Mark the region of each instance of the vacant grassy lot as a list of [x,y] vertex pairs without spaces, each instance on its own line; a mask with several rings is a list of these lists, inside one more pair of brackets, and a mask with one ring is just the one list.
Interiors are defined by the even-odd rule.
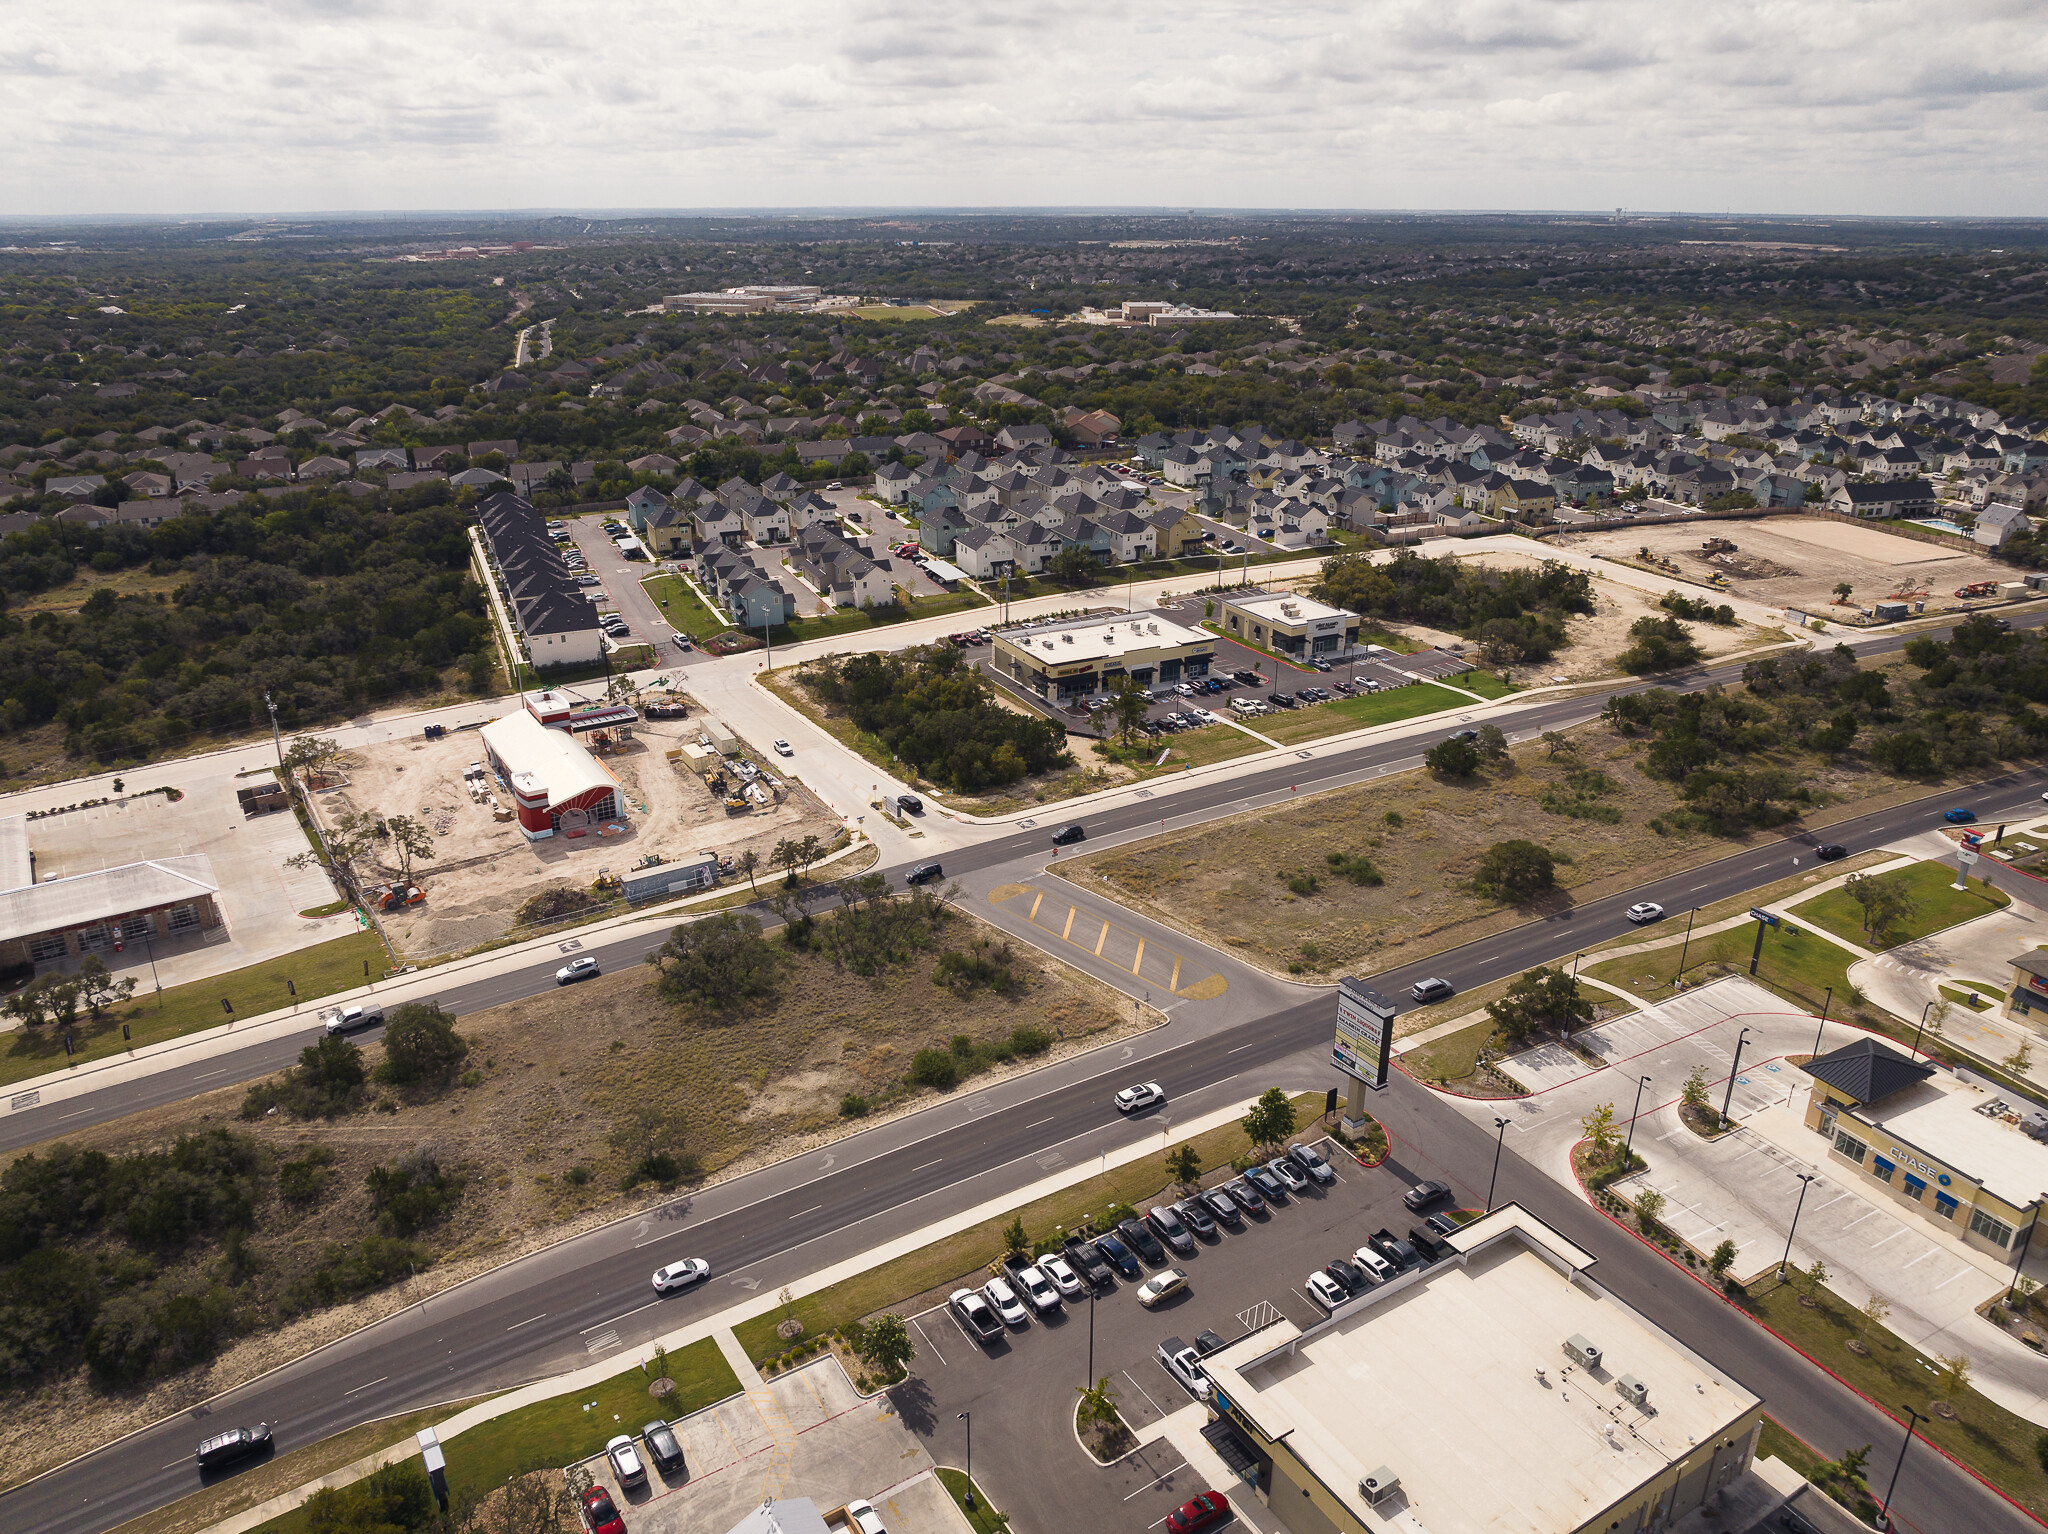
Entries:
[[[972,1287],[1006,1252],[1001,1232],[1017,1218],[1034,1242],[1077,1229],[1117,1203],[1143,1208],[1167,1187],[1164,1154],[1184,1143],[1193,1146],[1205,1171],[1221,1169],[1251,1148],[1240,1126],[1233,1122],[1191,1139],[1163,1144],[1159,1156],[1143,1158],[1055,1193],[795,1301],[788,1311],[776,1310],[735,1327],[735,1337],[757,1363],[782,1352],[789,1346],[776,1332],[787,1314],[802,1322],[808,1338],[945,1289],[959,1279]],[[1309,1125],[1319,1116],[1324,1098],[1313,1092],[1293,1098],[1298,1124]]]
[[1252,726],[1277,741],[1290,744],[1460,707],[1473,707],[1470,699],[1434,683],[1415,683],[1387,691],[1344,698],[1258,719]]
[[[1688,982],[1698,984],[1730,974],[1746,974],[1756,940],[1757,924],[1746,924],[1684,943],[1682,930],[1669,931],[1670,946],[1653,951],[1626,956],[1591,967],[1582,966],[1582,972],[1652,1002],[1670,998],[1681,954]],[[1818,1016],[1833,989],[1832,1017],[1847,1021],[1856,1010],[1849,997],[1847,969],[1856,956],[1818,933],[1803,930],[1793,937],[1782,927],[1766,928],[1755,981]]]
[[[1973,1469],[2039,1519],[2048,1513],[2048,1475],[2034,1449],[2042,1430],[1965,1386],[1944,1399],[1939,1385],[1940,1360],[1926,1357],[1883,1327],[1869,1325],[1855,1308],[1825,1288],[1816,1291],[1814,1308],[1803,1306],[1791,1286],[1774,1286],[1743,1301],[1746,1310],[1896,1416],[1902,1403],[1930,1416],[1917,1427],[1921,1436]],[[1869,1357],[1858,1357],[1846,1344],[1859,1336],[1869,1349]],[[1941,1414],[1943,1404],[1953,1412],[1953,1421]],[[1883,1485],[1874,1467],[1868,1479]]]
[[1789,909],[1791,914],[1867,949],[1880,949],[1913,941],[1956,924],[2006,907],[2011,901],[2000,889],[1977,882],[1960,892],[1954,888],[1956,869],[1930,860],[1883,877],[1904,880],[1913,904],[1910,913],[1879,937],[1864,930],[1862,909],[1847,889],[1836,889]]
[[[45,1391],[34,1411],[0,1411],[0,1463],[20,1476],[234,1384],[470,1274],[652,1201],[652,1187],[623,1193],[619,1179],[641,1152],[619,1129],[646,1105],[681,1115],[682,1128],[666,1148],[698,1157],[707,1174],[737,1171],[829,1140],[850,1125],[838,1112],[843,1095],[875,1096],[904,1078],[914,1051],[962,1036],[988,1043],[1025,1024],[1056,1034],[1055,1052],[1130,1021],[1103,988],[1027,948],[1013,956],[1024,989],[1008,999],[981,988],[966,997],[933,982],[939,952],[1002,936],[961,913],[940,932],[939,948],[869,980],[812,953],[788,956],[774,1000],[722,1016],[672,1008],[654,990],[652,970],[640,967],[461,1018],[475,1084],[417,1104],[399,1100],[332,1120],[238,1119],[244,1088],[225,1089],[81,1130],[64,1139],[112,1153],[222,1124],[253,1136],[282,1161],[318,1148],[331,1156],[321,1193],[296,1205],[280,1198],[273,1175],[261,1179],[248,1245],[260,1267],[240,1288],[263,1322],[208,1363],[134,1393],[106,1396],[89,1389],[82,1370]],[[378,1229],[365,1180],[371,1169],[423,1149],[461,1176],[462,1194],[449,1213],[414,1236],[436,1259],[430,1275],[292,1320],[266,1301],[321,1264],[331,1243],[352,1241]],[[218,1243],[198,1240],[168,1273],[211,1274],[222,1257]],[[373,1067],[383,1052],[373,1043],[363,1053]]]
[[[315,999],[363,985],[366,976],[382,978],[389,957],[377,932],[367,929],[213,978],[165,989],[160,996],[144,987],[133,1002],[114,1008],[96,1022],[82,1015],[72,1028],[75,1051],[68,1063],[79,1064],[292,1006],[291,984],[311,1023]],[[0,1084],[16,1082],[62,1068],[67,1062],[62,1035],[55,1028],[17,1029],[0,1050]],[[120,1030],[127,1023],[133,1038],[124,1042]]]
[[671,573],[646,577],[641,583],[644,589],[655,601],[670,624],[700,642],[726,631],[733,626],[716,612],[680,577]]

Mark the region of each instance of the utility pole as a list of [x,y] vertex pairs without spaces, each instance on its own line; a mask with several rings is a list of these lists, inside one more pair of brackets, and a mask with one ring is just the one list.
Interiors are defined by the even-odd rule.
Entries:
[[1728,1119],[1728,1112],[1732,1097],[1732,1092],[1739,1070],[1740,1055],[1750,1029],[1746,1026],[1741,1030],[1735,1049],[1723,1105],[1720,1116],[1724,1124]]
[[1907,1449],[1910,1445],[1919,1421],[1926,1419],[1910,1405],[1902,1405],[1901,1409],[1907,1412],[1910,1420],[1890,1484],[1878,1514],[1878,1528],[1890,1530],[1889,1504],[1894,1494]]
[[284,765],[281,744],[281,735],[279,730],[277,709],[269,692],[266,688],[265,697],[265,705],[268,712],[273,731],[274,746],[277,756],[279,769],[282,773]]
[[1490,1214],[1493,1204],[1493,1199],[1504,1140],[1505,1129],[1509,1126],[1509,1119],[1496,1117],[1497,1135],[1497,1144],[1486,1204],[1486,1212]]
[[1785,1282],[1789,1256],[1799,1216],[1803,1209],[1803,1199],[1806,1192],[1817,1174],[1803,1173],[1797,1174],[1802,1186],[1795,1208],[1795,1213],[1788,1231],[1787,1242],[1777,1272],[1779,1283]]
[[1694,907],[1688,914],[1688,922],[1684,940],[1682,944],[1681,955],[1677,971],[1674,976],[1673,986],[1675,990],[1681,986],[1690,936],[1694,921],[1698,913],[1698,908]]

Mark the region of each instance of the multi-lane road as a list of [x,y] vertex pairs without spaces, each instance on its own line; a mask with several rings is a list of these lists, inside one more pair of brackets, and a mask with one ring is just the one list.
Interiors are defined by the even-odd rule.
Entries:
[[[331,1345],[190,1414],[164,1421],[0,1497],[0,1525],[69,1534],[91,1534],[191,1491],[190,1444],[215,1424],[268,1419],[287,1450],[363,1420],[555,1374],[615,1347],[627,1349],[761,1285],[774,1286],[1044,1176],[1048,1154],[1069,1165],[1162,1130],[1162,1124],[1124,1122],[1109,1108],[1110,1091],[1132,1078],[1160,1080],[1171,1095],[1164,1126],[1271,1085],[1326,1086],[1329,1000],[1276,984],[1242,984],[1143,1036],[937,1106],[523,1258]],[[1600,1256],[1608,1285],[1766,1398],[1782,1422],[1827,1452],[1898,1438],[1893,1424],[1777,1344],[1714,1296],[1509,1155],[1502,1187]],[[1621,912],[1639,898],[1681,908],[1738,895],[1781,874],[1818,836],[1797,833],[1373,977],[1392,995],[1427,971],[1473,987],[1630,930]],[[1148,799],[1121,795],[1085,815],[1092,841],[1228,814],[1266,798],[1364,780],[1411,765],[1424,741],[1411,737],[1293,755],[1277,765]],[[282,1067],[303,1042],[259,1044],[0,1120],[0,1146],[11,1147]],[[1376,1105],[1411,1161],[1482,1195],[1493,1146],[1427,1091],[1399,1076]],[[2027,1521],[1953,1467],[1927,1453],[1909,1459],[1897,1506],[1921,1528],[2021,1528]],[[1941,806],[1966,801],[1987,819],[2037,804],[2044,785],[2031,771],[1831,825],[1824,836],[1858,850],[1932,827]],[[1039,875],[1048,851],[1043,827],[1003,829],[977,845],[946,852],[947,871],[980,886]],[[553,962],[449,987],[439,999],[460,1014],[552,987]],[[695,1294],[654,1301],[645,1274],[683,1254],[710,1258],[718,1280]],[[1581,696],[1537,703],[1502,721],[1518,736],[1574,724],[1597,712],[1604,698]],[[608,967],[640,961],[645,937],[586,944]]]

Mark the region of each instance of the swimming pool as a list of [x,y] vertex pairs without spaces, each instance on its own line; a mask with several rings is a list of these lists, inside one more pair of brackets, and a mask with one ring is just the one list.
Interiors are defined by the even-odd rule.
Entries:
[[1928,528],[1937,531],[1962,536],[1969,536],[1967,530],[1950,520],[1937,518],[1928,519],[1911,519],[1911,524]]

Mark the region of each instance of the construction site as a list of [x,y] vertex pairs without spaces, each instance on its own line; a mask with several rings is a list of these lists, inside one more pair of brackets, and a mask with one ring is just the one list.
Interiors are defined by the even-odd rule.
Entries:
[[[1872,527],[1820,517],[1790,515],[1757,520],[1693,520],[1572,534],[1561,540],[1562,546],[1668,574],[1695,587],[1705,587],[1753,602],[1847,623],[1879,603],[1925,603],[1929,613],[2008,596],[2001,585],[2015,582],[2019,573],[1987,556],[1944,543],[1924,542]],[[1845,581],[1852,589],[1845,600],[1835,590]]]
[[[754,851],[764,866],[776,843],[813,836],[829,847],[841,825],[803,786],[787,779],[716,719],[679,693],[642,706],[586,706],[543,693],[481,728],[440,731],[348,751],[330,776],[310,782],[309,799],[329,835],[361,821],[371,828],[352,866],[359,886],[395,946],[410,959],[454,952],[587,912],[649,903],[731,878],[743,853]],[[410,856],[403,845],[410,828],[420,833]]]

